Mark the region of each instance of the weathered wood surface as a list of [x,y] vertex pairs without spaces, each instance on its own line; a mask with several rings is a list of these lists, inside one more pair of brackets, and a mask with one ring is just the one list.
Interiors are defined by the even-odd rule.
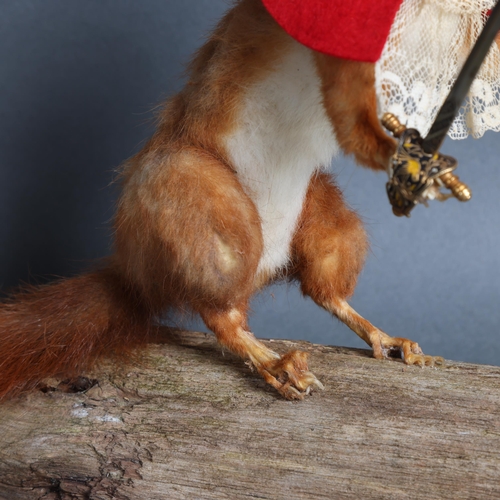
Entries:
[[112,375],[95,374],[99,382],[85,393],[38,392],[0,406],[0,499],[230,499],[249,498],[272,499],[500,499],[500,368],[449,362],[445,369],[424,369],[404,366],[400,361],[376,361],[367,352],[293,342],[272,342],[277,352],[299,347],[311,352],[310,365],[327,389],[300,402],[284,401],[238,360],[228,354],[223,355],[210,335],[171,332],[165,344],[152,346],[145,351],[140,364],[112,370]]

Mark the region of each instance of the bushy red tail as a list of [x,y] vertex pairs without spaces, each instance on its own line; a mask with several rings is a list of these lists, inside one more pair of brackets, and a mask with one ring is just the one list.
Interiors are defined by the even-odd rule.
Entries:
[[107,269],[27,290],[15,295],[7,302],[0,304],[0,399],[34,387],[42,379],[48,377],[71,377],[91,368],[97,359],[104,355],[123,355],[131,349],[147,342],[150,328],[149,316],[133,293],[125,287],[111,270]]

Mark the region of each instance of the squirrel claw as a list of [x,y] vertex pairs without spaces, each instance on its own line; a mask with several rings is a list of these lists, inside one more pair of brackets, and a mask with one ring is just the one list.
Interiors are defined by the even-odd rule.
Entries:
[[380,332],[380,340],[378,345],[374,346],[374,356],[377,358],[385,358],[389,357],[391,352],[398,351],[401,353],[401,357],[406,365],[416,365],[422,367],[445,367],[445,359],[439,356],[435,356],[425,355],[417,343],[405,338],[393,338],[382,332]]
[[422,367],[444,367],[445,363],[444,358],[438,356],[434,356],[419,354],[411,354],[408,356],[403,356],[405,363],[411,365],[418,365]]
[[426,360],[426,356],[419,354],[411,354],[407,356],[403,355],[402,353],[402,357],[405,363],[411,365],[417,365],[423,368],[424,367],[428,364],[428,361]]
[[324,386],[308,368],[307,363],[307,353],[300,351],[292,351],[285,354],[278,359],[269,361],[256,368],[266,381],[276,389],[284,397],[289,400],[301,400],[315,389],[323,390]]

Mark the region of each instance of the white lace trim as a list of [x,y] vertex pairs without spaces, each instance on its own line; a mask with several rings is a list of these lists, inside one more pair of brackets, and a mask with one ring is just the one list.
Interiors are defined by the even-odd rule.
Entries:
[[[376,67],[377,83],[377,93],[381,112],[392,112],[409,127],[418,129],[422,135],[426,135],[484,24],[487,11],[494,6],[495,0],[404,0],[396,17],[381,57]],[[494,43],[473,84],[466,100],[448,134],[453,139],[462,139],[470,135],[480,137],[488,130],[500,131],[500,51],[498,43]]]

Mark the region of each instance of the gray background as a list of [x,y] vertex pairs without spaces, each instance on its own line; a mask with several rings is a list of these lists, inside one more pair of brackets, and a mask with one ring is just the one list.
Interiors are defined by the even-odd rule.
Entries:
[[[181,87],[183,65],[228,4],[218,0],[15,0],[1,0],[0,7],[0,285],[4,291],[23,281],[42,282],[53,275],[71,275],[88,266],[93,260],[110,252],[110,223],[117,189],[110,185],[115,167],[136,151],[151,132],[152,110],[161,100]],[[418,207],[410,219],[398,219],[392,215],[384,192],[385,176],[358,168],[347,158],[336,158],[333,168],[349,202],[363,216],[372,240],[372,250],[352,303],[361,314],[391,334],[416,339],[427,353],[474,362],[500,364],[498,325],[500,317],[499,254],[500,172],[497,166],[498,136],[491,132],[481,139],[446,143],[442,150],[460,159],[459,175],[470,184],[475,198],[467,205],[451,200],[444,204],[433,203],[430,209]],[[276,338],[302,338],[326,344],[364,346],[351,331],[299,294],[294,286],[281,285],[266,290],[254,300],[251,325],[258,336]]]

